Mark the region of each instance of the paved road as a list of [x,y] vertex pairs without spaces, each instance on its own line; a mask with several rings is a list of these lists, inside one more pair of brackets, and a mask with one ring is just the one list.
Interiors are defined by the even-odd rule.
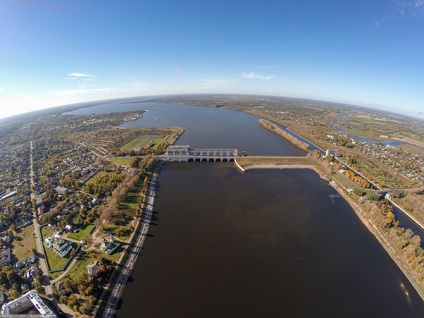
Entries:
[[[36,243],[36,247],[38,254],[44,256],[39,258],[40,264],[39,268],[43,271],[44,281],[43,286],[45,289],[45,293],[49,298],[55,308],[60,308],[64,312],[67,317],[73,317],[73,311],[69,309],[66,305],[59,304],[57,300],[54,296],[51,282],[49,278],[49,274],[46,259],[44,255],[43,245],[39,232],[40,226],[37,221],[36,211],[34,208],[33,215],[34,235]],[[36,198],[34,178],[35,177],[34,168],[33,152],[34,146],[32,141],[30,141],[30,178],[32,193],[32,197]]]
[[133,248],[129,252],[129,256],[127,262],[123,267],[115,284],[112,290],[106,306],[101,317],[108,318],[112,318],[119,303],[123,291],[132,270],[137,260],[138,256],[141,251],[146,236],[147,236],[151,220],[153,207],[156,188],[156,183],[161,164],[160,162],[149,183],[146,195],[146,200],[144,204],[143,215],[143,219],[139,235],[134,243]]
[[[34,208],[33,212],[33,216],[34,234],[36,242],[36,247],[39,254],[44,256],[44,253],[41,238],[39,234],[40,227],[37,221],[36,211]],[[40,259],[40,268],[43,272],[45,279],[44,285],[46,293],[46,295],[52,295],[52,289],[49,278],[49,274],[47,266],[45,256]],[[35,174],[34,173],[34,168],[33,151],[34,147],[32,141],[30,141],[30,176],[32,192],[32,197],[36,198],[34,178]]]

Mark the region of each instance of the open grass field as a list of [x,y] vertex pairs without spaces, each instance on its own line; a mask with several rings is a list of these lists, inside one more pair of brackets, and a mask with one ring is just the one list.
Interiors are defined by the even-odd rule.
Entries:
[[96,259],[89,254],[84,252],[84,253],[79,254],[79,255],[75,264],[72,268],[67,275],[70,279],[78,275],[82,271],[86,271],[86,266],[90,264],[96,260]]
[[69,254],[67,258],[63,258],[59,256],[53,251],[47,248],[45,248],[46,253],[47,261],[50,267],[50,270],[57,270],[62,269],[69,259]]
[[342,174],[338,172],[337,172],[331,176],[336,180],[346,188],[356,188],[354,187],[362,188],[359,186],[354,182]]
[[46,237],[51,236],[54,234],[54,230],[50,227],[49,226],[45,226],[41,228],[41,231],[43,239],[43,241]]
[[405,151],[409,151],[415,153],[417,153],[421,155],[424,155],[424,148],[420,148],[412,145],[406,144],[404,144],[399,147],[405,150]]
[[95,225],[91,224],[87,225],[85,227],[80,229],[76,232],[75,233],[73,232],[68,235],[69,238],[80,241],[83,239],[85,239],[89,234],[95,227]]
[[183,131],[181,128],[171,128],[162,131],[159,133],[154,134],[150,134],[146,133],[139,135],[120,147],[120,150],[125,151],[129,151],[133,150],[137,148],[148,148],[151,142],[155,143],[149,148],[155,150],[161,145],[166,143],[171,145],[175,142],[178,137]]
[[353,135],[363,138],[374,139],[376,139],[381,134],[375,134],[375,131],[371,130],[363,130],[346,127],[344,127],[342,128]]
[[34,254],[33,250],[36,249],[36,245],[34,235],[34,226],[32,225],[26,227],[22,229],[17,233],[16,232],[15,238],[12,244],[14,248],[13,252],[17,259],[20,261],[24,260]]
[[128,157],[113,157],[115,158],[111,158],[110,160],[117,164],[122,166],[126,165],[130,163],[134,160],[134,158]]
[[153,141],[154,145],[149,148],[154,149],[155,149],[167,139],[167,135],[143,135],[137,137],[121,147],[121,150],[133,150],[136,148],[145,148],[149,147],[150,142]]

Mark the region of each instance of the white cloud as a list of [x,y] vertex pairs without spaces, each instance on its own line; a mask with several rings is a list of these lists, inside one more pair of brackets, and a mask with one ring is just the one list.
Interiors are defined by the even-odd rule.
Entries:
[[424,0],[394,0],[393,2],[393,6],[400,16],[422,18],[424,17]]
[[271,80],[275,78],[275,76],[271,75],[266,75],[266,76],[252,72],[248,73],[242,73],[241,77],[246,79],[253,80]]
[[73,72],[67,75],[69,76],[65,79],[74,80],[78,79],[91,80],[95,80],[96,78],[96,76],[91,74],[75,72]]
[[2,93],[5,89],[6,88],[0,87],[0,93]]
[[424,0],[391,0],[390,5],[388,6],[384,16],[374,21],[374,27],[381,28],[388,24],[395,23],[405,19],[424,19]]

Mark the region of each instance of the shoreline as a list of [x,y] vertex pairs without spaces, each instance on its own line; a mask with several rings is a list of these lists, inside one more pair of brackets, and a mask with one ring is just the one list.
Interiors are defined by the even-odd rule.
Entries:
[[258,121],[259,124],[266,129],[273,132],[282,137],[295,146],[307,152],[309,149],[309,145],[300,140],[295,136],[285,131],[273,123],[269,122],[269,121],[262,118],[261,117]]
[[385,249],[387,253],[392,259],[403,273],[408,280],[417,292],[420,297],[424,302],[424,291],[420,285],[417,281],[415,276],[411,273],[409,268],[404,262],[399,254],[394,248],[381,233],[377,227],[364,216],[365,212],[357,203],[353,201],[335,181],[331,181],[330,184],[343,198],[352,208],[355,213],[359,219],[374,237],[379,241],[381,246]]
[[142,211],[142,215],[139,219],[134,233],[136,233],[138,228],[141,227],[136,238],[135,237],[134,245],[130,251],[127,250],[120,260],[122,263],[122,259],[127,257],[125,264],[118,264],[124,267],[119,271],[119,275],[114,285],[110,290],[110,295],[107,302],[107,305],[101,314],[101,317],[115,317],[116,309],[123,293],[129,277],[135,265],[144,243],[146,237],[148,233],[151,220],[156,190],[156,185],[161,168],[164,163],[160,162],[155,169],[147,187],[146,198],[143,204]]
[[[367,229],[378,241],[405,276],[417,292],[424,302],[424,290],[407,265],[405,264],[400,255],[373,223],[364,216],[365,214],[364,210],[355,201],[351,199],[345,191],[343,186],[334,181],[330,181],[329,184],[351,207],[354,212],[361,222]],[[316,171],[322,180],[324,177],[314,165],[300,165],[292,164],[294,165],[263,164],[256,164],[244,167],[245,171],[252,169],[310,169]]]

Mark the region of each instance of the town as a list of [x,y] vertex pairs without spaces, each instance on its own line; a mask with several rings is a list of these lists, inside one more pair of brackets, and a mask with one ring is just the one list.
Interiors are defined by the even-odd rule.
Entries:
[[[106,292],[116,272],[124,260],[125,252],[134,238],[134,232],[139,223],[144,193],[153,167],[153,160],[149,156],[142,158],[137,155],[150,155],[160,153],[182,133],[182,129],[122,129],[110,128],[140,118],[140,112],[81,116],[42,116],[19,127],[14,132],[3,135],[1,139],[0,184],[0,303],[3,314],[23,313],[36,314],[43,312],[52,317],[61,312],[69,315],[94,313],[103,305],[96,298]],[[100,141],[93,134],[100,134],[104,139]],[[118,151],[121,157],[112,156]],[[41,305],[45,310],[38,310]]]

